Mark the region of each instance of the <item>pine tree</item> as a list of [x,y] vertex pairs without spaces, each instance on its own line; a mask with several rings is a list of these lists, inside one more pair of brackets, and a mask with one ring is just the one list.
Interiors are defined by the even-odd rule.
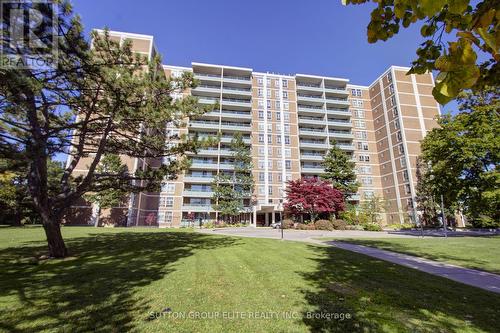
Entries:
[[232,172],[222,172],[214,177],[213,185],[213,207],[221,215],[226,218],[232,223],[235,217],[241,214],[244,210],[244,201],[250,199],[254,188],[254,182],[252,174],[252,158],[250,148],[244,142],[241,133],[236,133],[231,142],[230,148],[232,152],[232,159],[234,164],[234,168]]
[[357,181],[355,170],[355,164],[349,155],[342,150],[333,142],[332,146],[325,157],[322,164],[326,172],[320,177],[331,182],[333,187],[341,191],[346,199],[351,195],[356,193],[359,187],[359,183]]
[[[113,188],[134,192],[158,190],[164,178],[173,178],[188,166],[184,155],[185,151],[195,151],[199,146],[196,140],[184,137],[179,142],[170,140],[163,135],[167,123],[182,126],[183,119],[202,114],[210,108],[200,108],[196,98],[190,97],[174,100],[172,94],[197,86],[192,73],[188,73],[180,78],[167,78],[162,68],[159,54],[150,59],[132,51],[132,41],[126,40],[121,44],[111,39],[107,30],[103,35],[93,31],[92,43],[83,36],[83,28],[78,17],[74,16],[68,2],[62,1],[58,3],[57,28],[43,26],[45,35],[54,35],[58,42],[56,66],[22,67],[1,67],[0,75],[0,158],[16,161],[27,160],[28,164],[26,170],[27,187],[35,209],[43,224],[48,243],[49,255],[53,257],[65,257],[68,253],[59,227],[63,217],[70,207],[88,193],[96,193]],[[105,154],[123,155],[143,159],[158,159],[174,156],[178,158],[157,168],[148,167],[135,172],[116,174],[98,174],[97,168]],[[70,159],[58,181],[59,187],[55,193],[50,189],[48,167],[52,157],[61,154],[69,155]],[[77,172],[77,167],[84,159],[88,166],[85,174]],[[42,11],[41,21],[51,21],[53,14]],[[31,2],[17,4],[28,10]],[[1,54],[0,59],[3,64],[7,54]],[[35,49],[30,56],[36,57],[36,52],[45,52]]]

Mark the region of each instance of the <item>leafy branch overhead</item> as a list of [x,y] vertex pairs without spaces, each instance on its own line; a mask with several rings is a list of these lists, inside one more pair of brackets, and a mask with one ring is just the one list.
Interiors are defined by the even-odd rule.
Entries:
[[[418,58],[412,63],[412,67],[409,73],[421,74],[426,72],[435,70],[439,71],[433,93],[438,103],[445,104],[456,97],[463,89],[479,89],[485,86],[497,86],[500,75],[499,63],[500,57],[500,34],[498,30],[500,22],[500,1],[496,0],[477,2],[465,0],[373,0],[378,6],[371,12],[371,20],[367,28],[368,42],[374,43],[380,40],[385,41],[397,34],[401,27],[406,28],[419,21],[424,21],[420,33],[426,39],[416,51]],[[363,4],[370,0],[343,0],[343,4]],[[479,59],[478,54],[486,55],[484,62]]]

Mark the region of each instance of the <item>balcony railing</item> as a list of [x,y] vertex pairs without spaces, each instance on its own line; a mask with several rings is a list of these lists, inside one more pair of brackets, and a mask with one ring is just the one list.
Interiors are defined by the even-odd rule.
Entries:
[[298,94],[298,97],[309,98],[319,99],[323,99],[323,96],[319,95],[314,95],[302,94]]
[[299,87],[312,88],[321,88],[321,85],[313,84],[301,83],[297,83],[298,88]]
[[249,77],[243,76],[238,76],[224,75],[224,79],[232,79],[237,80],[250,81],[251,79],[251,77],[247,76]]
[[326,85],[325,88],[325,89],[334,90],[342,92],[347,92],[346,88],[336,87],[338,86],[330,86]]
[[308,132],[317,133],[325,133],[325,130],[314,129],[308,128],[299,128],[300,131]]

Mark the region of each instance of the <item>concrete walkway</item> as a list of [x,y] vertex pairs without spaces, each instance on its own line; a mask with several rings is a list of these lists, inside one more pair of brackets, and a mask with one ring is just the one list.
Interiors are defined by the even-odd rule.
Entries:
[[453,265],[399,253],[360,245],[342,242],[328,241],[327,243],[336,247],[346,250],[362,254],[379,259],[435,275],[447,278],[457,282],[487,290],[496,293],[500,293],[500,275]]
[[[325,237],[338,238],[413,238],[421,236],[419,232],[407,232],[403,233],[383,232],[347,231],[312,231],[284,230],[284,240],[301,241],[311,243],[334,246],[346,250],[362,254],[386,261],[422,271],[427,273],[446,278],[468,285],[476,287],[496,293],[500,293],[500,275],[453,265],[422,258],[380,249],[338,241],[324,241],[316,239]],[[218,234],[243,237],[249,237],[281,239],[281,230],[277,229],[261,228],[225,228],[216,230],[206,229],[196,231],[208,234]],[[481,233],[477,234],[470,232],[467,236],[475,236],[484,235]],[[465,236],[461,234],[456,234],[455,237]],[[430,237],[436,236],[435,234],[425,236]]]

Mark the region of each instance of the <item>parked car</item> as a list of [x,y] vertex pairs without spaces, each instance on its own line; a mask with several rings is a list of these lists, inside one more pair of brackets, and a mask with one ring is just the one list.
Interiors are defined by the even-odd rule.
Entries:
[[272,222],[270,226],[274,229],[281,228],[281,222],[274,222],[273,224]]

